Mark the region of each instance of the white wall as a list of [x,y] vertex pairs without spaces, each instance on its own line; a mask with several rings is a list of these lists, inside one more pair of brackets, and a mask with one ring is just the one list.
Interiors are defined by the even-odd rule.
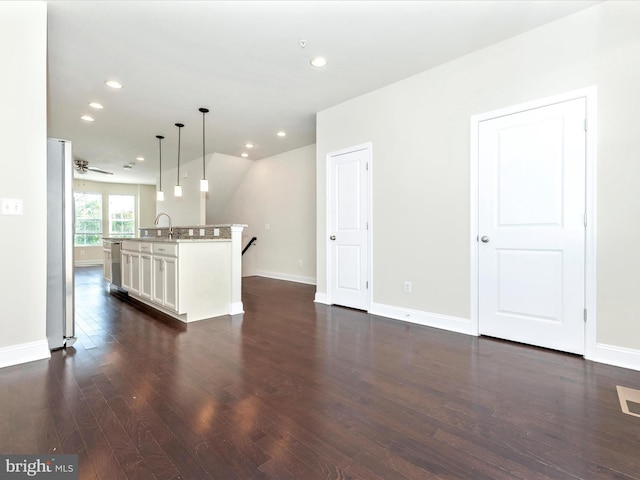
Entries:
[[[108,230],[109,226],[108,217],[108,196],[112,194],[135,195],[137,200],[136,213],[136,236],[140,227],[150,227],[154,226],[155,214],[155,204],[156,200],[155,193],[155,186],[151,185],[123,184],[91,181],[83,178],[78,178],[74,180],[74,192],[97,193],[102,195],[103,221],[102,229],[104,237],[109,235]],[[98,246],[82,246],[74,248],[75,262],[76,266],[95,264],[101,264],[103,261],[103,256],[102,245]]]
[[[325,243],[325,200],[326,155],[333,151],[368,142],[373,143],[373,298],[376,303],[454,317],[469,318],[469,249],[470,117],[476,114],[593,85],[598,87],[598,238],[597,342],[640,352],[640,250],[636,245],[640,234],[640,200],[638,196],[640,181],[640,122],[638,114],[640,94],[640,3],[611,1],[589,9],[319,113],[317,124],[317,203],[318,293],[326,292]],[[409,296],[402,291],[403,280],[413,281],[413,293]]]
[[[0,161],[0,197],[22,199],[24,203],[24,214],[20,216],[0,215],[0,261],[4,274],[0,278],[0,366],[10,363],[12,357],[17,362],[29,359],[28,344],[38,342],[38,351],[46,353],[46,267],[47,241],[46,236],[47,208],[46,161],[47,148],[46,111],[46,51],[47,11],[45,2],[0,2],[0,63],[3,73],[0,77],[0,103],[2,110],[0,117],[0,141],[3,151]],[[7,346],[18,349],[10,352]]]
[[315,283],[316,274],[315,227],[316,220],[315,161],[315,144],[254,162],[220,217],[220,223],[240,223],[249,225],[243,233],[243,245],[253,236],[258,237],[257,244],[249,249],[243,258],[243,275],[260,275],[307,283]]
[[[205,224],[206,212],[205,197],[200,191],[200,180],[202,176],[202,168],[201,158],[185,162],[181,161],[180,170],[180,182],[183,192],[183,197],[174,197],[174,186],[178,183],[177,166],[162,170],[162,186],[165,200],[161,202],[156,202],[156,213],[164,212],[171,216],[173,226],[184,226]],[[168,226],[168,220],[162,216],[159,226]],[[159,186],[159,177],[155,183]]]

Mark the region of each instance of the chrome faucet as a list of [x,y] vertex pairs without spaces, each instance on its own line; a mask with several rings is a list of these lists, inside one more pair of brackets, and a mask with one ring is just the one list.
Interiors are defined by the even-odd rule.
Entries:
[[171,239],[173,238],[173,231],[171,218],[168,214],[164,212],[161,212],[157,214],[157,215],[154,222],[155,225],[158,225],[159,221],[159,218],[163,215],[167,217],[169,222],[169,233],[168,238]]

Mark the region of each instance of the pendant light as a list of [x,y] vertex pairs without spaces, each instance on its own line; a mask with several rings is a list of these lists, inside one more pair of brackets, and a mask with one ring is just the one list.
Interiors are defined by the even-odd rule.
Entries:
[[161,143],[163,138],[164,140],[164,136],[158,135],[155,137],[158,139],[159,143],[159,159],[160,167],[159,174],[160,172],[159,183],[159,189],[157,192],[157,201],[164,201],[164,193],[162,190],[162,166]]
[[205,164],[205,115],[210,111],[206,108],[199,108],[199,110],[202,114],[202,160],[203,176],[200,182],[200,192],[208,192],[208,180],[206,179]]
[[181,129],[185,125],[181,123],[177,123],[174,125],[178,127],[178,144],[177,167],[177,183],[174,189],[174,197],[182,197],[182,187],[180,184],[180,159],[181,137]]

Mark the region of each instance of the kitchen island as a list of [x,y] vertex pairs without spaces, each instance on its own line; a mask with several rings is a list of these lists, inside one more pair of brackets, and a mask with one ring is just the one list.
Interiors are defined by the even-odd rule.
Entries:
[[[110,284],[137,300],[185,323],[223,315],[233,315],[243,313],[241,294],[241,235],[245,225],[226,224],[167,228],[140,228],[141,237],[134,238],[104,237],[105,254],[104,277]],[[120,284],[114,284],[116,277],[107,258],[113,251],[111,245],[119,242]]]

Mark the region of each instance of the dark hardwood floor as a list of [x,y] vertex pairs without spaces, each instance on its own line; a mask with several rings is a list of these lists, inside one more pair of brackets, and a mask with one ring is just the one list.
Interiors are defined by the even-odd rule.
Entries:
[[622,414],[615,385],[640,389],[640,373],[590,362],[574,356],[485,338],[476,338],[381,318],[348,309],[313,304],[314,287],[255,277],[243,280],[244,318],[221,317],[185,325],[157,318],[106,292],[99,268],[79,268],[76,274],[76,311],[78,340],[74,348],[53,352],[52,359],[0,369],[0,453],[79,453],[80,479],[418,479],[640,479],[640,418]]

